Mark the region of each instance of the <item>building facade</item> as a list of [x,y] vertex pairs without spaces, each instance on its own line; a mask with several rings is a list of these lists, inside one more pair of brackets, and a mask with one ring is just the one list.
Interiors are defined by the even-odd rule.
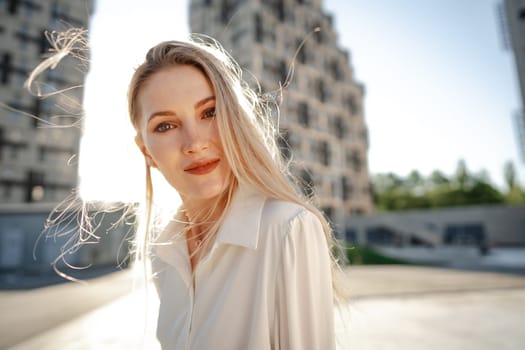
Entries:
[[525,163],[525,0],[503,0],[504,12],[504,21],[506,24],[506,29],[508,36],[509,45],[513,52],[520,89],[521,95],[521,110],[517,111],[515,116],[516,120],[515,123],[517,131],[518,141],[523,162]]
[[45,33],[55,31],[61,31],[69,27],[86,28],[93,9],[93,0],[0,0],[0,203],[57,202],[65,198],[78,184],[78,156],[81,133],[82,107],[82,88],[71,88],[77,86],[82,86],[88,69],[86,65],[81,66],[77,60],[66,58],[54,69],[50,69],[39,77],[38,85],[46,95],[56,91],[67,90],[52,97],[42,98],[24,88],[24,82],[30,73],[45,57],[51,47]]
[[207,34],[218,40],[240,65],[246,80],[256,86],[254,76],[260,85],[261,92],[282,95],[279,118],[279,127],[283,138],[281,148],[285,157],[292,158],[292,170],[303,182],[305,192],[314,191],[317,203],[334,225],[335,231],[341,234],[346,230],[346,223],[350,215],[373,212],[373,207],[367,163],[368,133],[363,114],[364,87],[354,80],[348,51],[338,47],[337,36],[333,28],[333,18],[322,9],[321,0],[274,0],[270,1],[248,0],[191,0],[190,5],[190,32]]

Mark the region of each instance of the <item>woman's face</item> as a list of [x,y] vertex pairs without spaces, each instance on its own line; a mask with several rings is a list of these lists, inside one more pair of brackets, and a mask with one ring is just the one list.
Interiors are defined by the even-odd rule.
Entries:
[[188,65],[178,65],[158,71],[147,80],[137,96],[140,118],[140,129],[136,140],[149,165],[158,169],[166,179],[179,193],[183,201],[201,200],[216,197],[226,189],[231,170],[224,156],[222,146],[219,138],[216,119],[222,116],[216,116],[215,108],[216,104],[214,91],[209,81],[199,69]]

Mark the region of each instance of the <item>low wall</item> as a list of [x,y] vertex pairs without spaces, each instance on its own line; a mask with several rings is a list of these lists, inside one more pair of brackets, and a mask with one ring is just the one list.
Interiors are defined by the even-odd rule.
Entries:
[[[106,208],[101,210],[91,206],[86,212],[72,207],[55,213],[52,219],[57,222],[49,222],[49,215],[55,208],[51,205],[26,205],[22,206],[0,206],[0,273],[11,273],[31,275],[38,274],[54,274],[53,264],[61,270],[75,270],[70,268],[113,266],[125,262],[129,252],[128,241],[134,234],[134,225],[128,224],[134,220],[119,221],[124,213],[124,209]],[[80,228],[85,224],[86,214],[92,218],[91,233]]]

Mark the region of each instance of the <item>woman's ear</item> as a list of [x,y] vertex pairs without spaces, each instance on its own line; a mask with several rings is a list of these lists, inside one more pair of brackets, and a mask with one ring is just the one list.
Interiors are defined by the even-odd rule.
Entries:
[[135,142],[144,156],[145,159],[148,166],[155,168],[158,166],[156,164],[147,150],[142,138],[138,133],[135,137]]

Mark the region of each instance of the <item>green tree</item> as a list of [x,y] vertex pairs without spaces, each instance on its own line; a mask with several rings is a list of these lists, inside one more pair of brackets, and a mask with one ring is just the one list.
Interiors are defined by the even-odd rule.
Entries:
[[[465,160],[460,160],[454,175],[450,179],[442,172],[438,170],[433,171],[427,179],[416,170],[411,171],[407,177],[402,177],[392,173],[375,175],[372,180],[374,189],[377,210],[382,211],[462,206],[488,204],[497,204],[508,202],[506,196],[490,183],[489,177],[486,171],[474,173],[468,170]],[[524,192],[520,190],[514,190],[513,197],[514,202],[525,198]]]
[[462,158],[460,161],[459,159],[456,169],[455,176],[454,180],[460,189],[465,189],[468,183],[470,176],[467,167],[466,163]]
[[512,190],[517,184],[516,183],[516,173],[514,165],[512,161],[507,161],[504,166],[504,176],[508,191]]
[[507,161],[504,166],[504,176],[507,187],[507,192],[505,195],[505,202],[509,204],[521,204],[525,203],[525,192],[517,181],[516,171],[513,162]]
[[432,187],[449,186],[450,184],[450,179],[448,179],[444,173],[438,170],[434,170],[431,174],[429,179],[429,183]]
[[415,195],[423,193],[426,182],[423,176],[416,170],[412,170],[409,174],[407,178],[404,182],[405,186],[407,190],[408,191]]

